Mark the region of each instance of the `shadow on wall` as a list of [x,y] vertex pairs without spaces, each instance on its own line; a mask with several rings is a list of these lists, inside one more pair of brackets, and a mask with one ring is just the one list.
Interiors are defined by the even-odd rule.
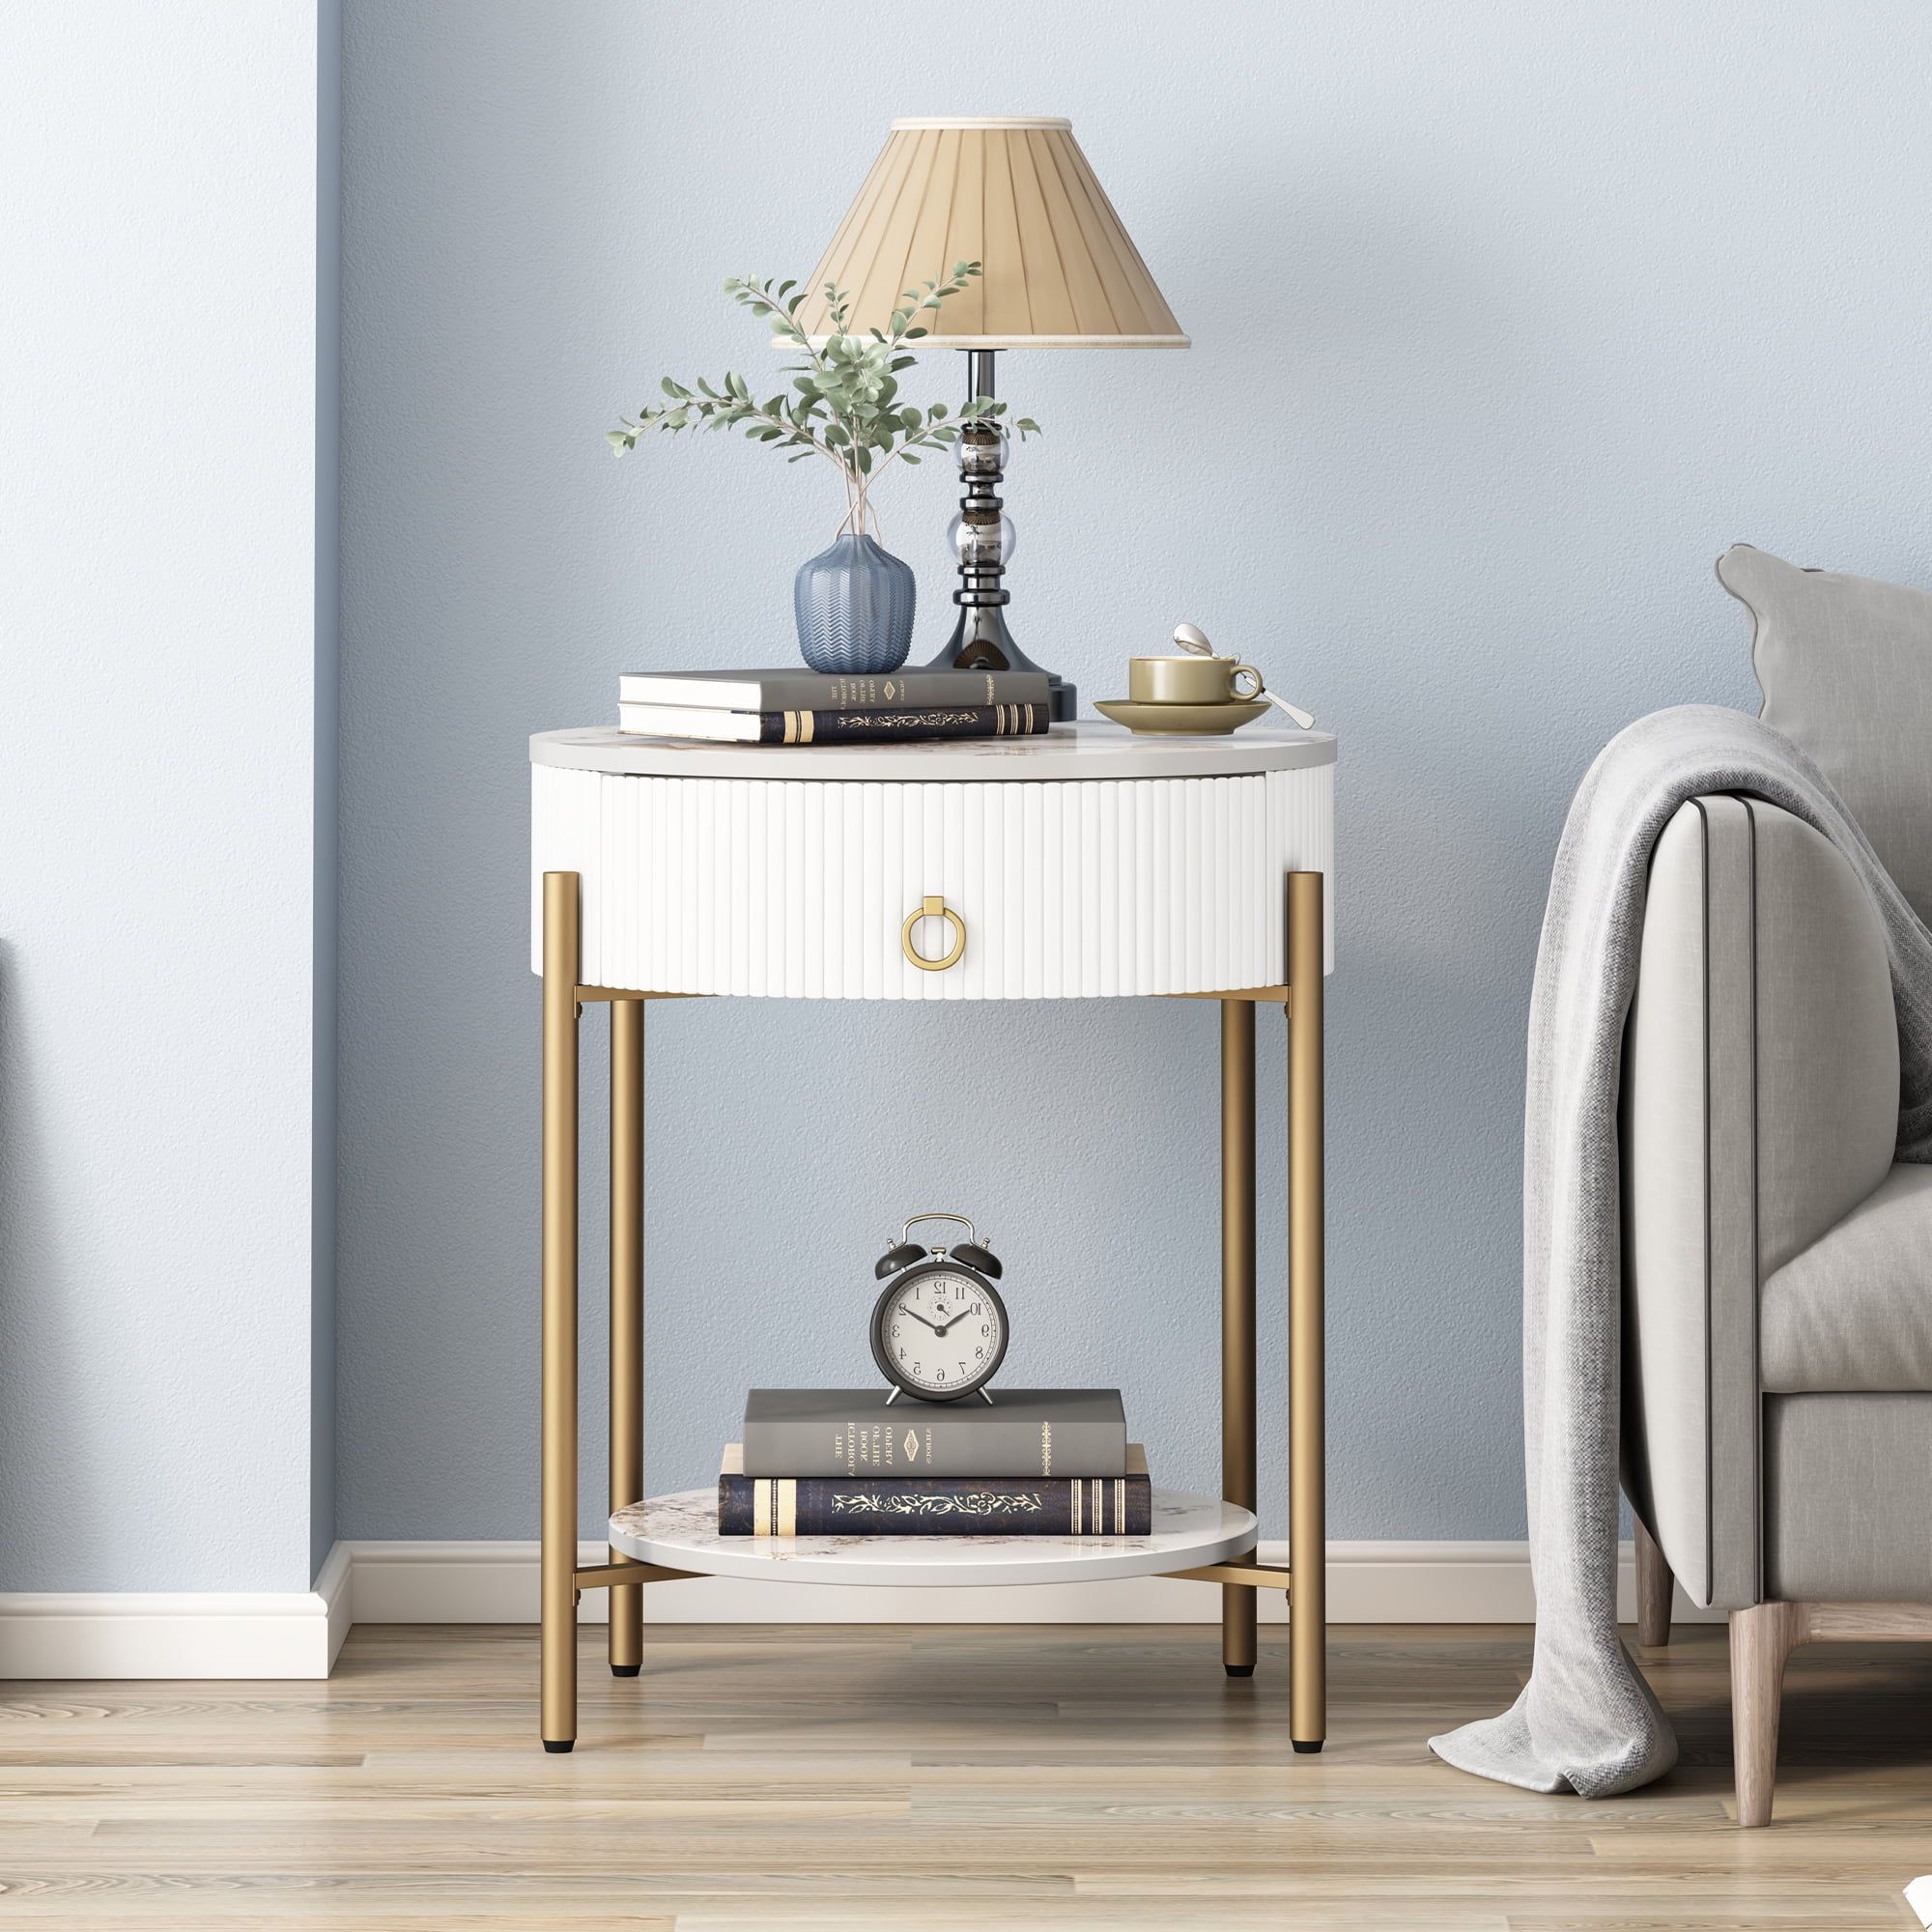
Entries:
[[24,1526],[49,1518],[45,1503],[29,1513],[23,1499],[60,1497],[59,1520],[101,1521],[108,1516],[107,1481],[97,1434],[73,1404],[90,1385],[85,1351],[68,1315],[85,1273],[84,1262],[56,1239],[50,1201],[56,1159],[41,1111],[16,946],[0,940],[0,1590],[82,1586],[70,1568],[76,1559],[71,1548],[55,1548]]

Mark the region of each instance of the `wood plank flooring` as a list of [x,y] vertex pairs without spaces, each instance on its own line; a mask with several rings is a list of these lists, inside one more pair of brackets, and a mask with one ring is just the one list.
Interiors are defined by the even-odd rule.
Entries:
[[1331,1744],[1316,1758],[1288,1748],[1286,1642],[1264,1632],[1257,1678],[1230,1684],[1211,1627],[651,1629],[642,1679],[612,1681],[595,1629],[583,1631],[583,1731],[575,1754],[546,1757],[534,1739],[535,1634],[525,1627],[361,1627],[328,1683],[0,1685],[0,1923],[62,1921],[97,1932],[173,1927],[603,1928],[731,1932],[742,1929],[1395,1927],[1448,1932],[1915,1926],[1900,1888],[1932,1866],[1932,1647],[1815,1646],[1789,1668],[1776,1825],[1747,1833],[1733,1826],[1722,1630],[1693,1629],[1644,1660],[1681,1732],[1684,1761],[1667,1780],[1629,1799],[1595,1804],[1515,1791],[1457,1774],[1426,1753],[1427,1734],[1503,1706],[1522,1682],[1530,1648],[1523,1629],[1340,1629],[1332,1640]]

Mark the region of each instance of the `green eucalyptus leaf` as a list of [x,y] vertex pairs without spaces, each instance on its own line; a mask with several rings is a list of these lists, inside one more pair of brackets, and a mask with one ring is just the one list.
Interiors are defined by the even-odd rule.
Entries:
[[[940,307],[983,271],[980,262],[958,261],[944,279],[936,274],[901,291],[888,331],[875,327],[853,332],[850,291],[828,279],[821,292],[830,315],[830,332],[816,353],[794,317],[810,292],[794,278],[728,276],[723,286],[733,301],[768,324],[773,345],[805,352],[809,359],[781,370],[792,386],[759,405],[743,374],[725,373],[721,390],[700,377],[696,392],[668,376],[660,380],[664,402],[644,407],[605,435],[613,455],[628,453],[646,433],[742,428],[750,440],[778,443],[794,463],[816,453],[832,453],[854,484],[896,456],[917,466],[917,451],[956,442],[962,426],[1006,417],[1007,405],[976,397],[949,420],[948,405],[899,406],[899,375],[918,361],[900,348],[931,333],[914,318]],[[1039,432],[1037,420],[1024,416],[1009,423],[1022,438]]]

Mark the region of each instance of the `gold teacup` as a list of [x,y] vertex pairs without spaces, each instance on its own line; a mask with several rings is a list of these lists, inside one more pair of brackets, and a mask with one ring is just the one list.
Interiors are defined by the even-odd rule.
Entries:
[[[1252,700],[1260,695],[1265,681],[1255,668],[1227,657],[1192,655],[1132,657],[1129,661],[1129,694],[1136,703],[1205,704]],[[1239,689],[1242,678],[1253,681],[1249,690]]]

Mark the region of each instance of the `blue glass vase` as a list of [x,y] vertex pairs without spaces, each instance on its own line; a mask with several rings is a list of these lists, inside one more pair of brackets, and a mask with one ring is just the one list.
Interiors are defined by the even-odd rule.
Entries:
[[801,566],[794,581],[794,611],[800,649],[809,667],[820,672],[876,674],[898,669],[909,654],[916,604],[916,581],[913,569],[867,535],[847,535]]

